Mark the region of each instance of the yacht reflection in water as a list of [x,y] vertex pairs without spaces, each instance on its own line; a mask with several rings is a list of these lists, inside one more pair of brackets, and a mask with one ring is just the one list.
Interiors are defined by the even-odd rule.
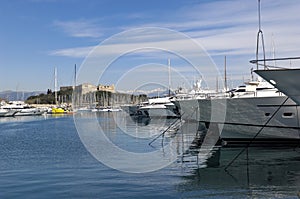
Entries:
[[[203,132],[202,126],[194,122],[194,125],[188,124],[184,124],[180,130],[182,134],[181,139],[177,141],[180,149],[178,152],[179,157],[176,165],[182,168],[183,173],[182,178],[185,180],[176,186],[176,190],[182,193],[182,197],[210,197],[223,195],[224,197],[229,196],[243,197],[246,195],[251,197],[284,198],[289,197],[296,198],[300,196],[300,145],[288,146],[274,146],[264,147],[255,145],[251,145],[246,148],[243,146],[223,146],[218,143],[208,155],[204,157],[199,153],[201,148]],[[200,189],[201,195],[194,195],[198,194]]]
[[299,155],[300,149],[284,148],[276,148],[270,149],[255,147],[248,149],[248,157],[246,153],[244,153],[226,170],[224,169],[232,159],[241,149],[239,148],[220,148],[216,154],[217,154],[207,161],[207,166],[204,168],[191,169],[183,174],[184,183],[181,183],[175,188],[179,191],[192,197],[193,191],[206,190],[207,196],[220,195],[232,195],[234,191],[236,195],[244,196],[248,195],[252,197],[283,198],[289,197],[296,198],[300,190],[300,159]]

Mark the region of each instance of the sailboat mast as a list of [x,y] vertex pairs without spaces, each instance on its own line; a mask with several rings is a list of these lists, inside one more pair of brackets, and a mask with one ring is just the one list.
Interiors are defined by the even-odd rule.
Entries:
[[171,68],[170,59],[168,59],[168,73],[169,87],[169,96],[171,96]]
[[76,70],[76,65],[75,63],[74,74],[74,90],[76,86],[76,76],[77,68]]
[[226,57],[225,55],[224,64],[224,81],[225,87],[225,91],[226,93],[228,89],[227,82],[227,68],[226,64],[227,60],[226,62]]
[[276,63],[275,56],[276,58],[275,51],[275,44],[274,39],[274,35],[272,32],[272,52],[274,61],[274,65],[276,68]]
[[218,75],[216,78],[216,91],[218,94],[219,88]]
[[57,69],[55,66],[54,75],[54,87],[55,99],[55,103],[57,106]]
[[76,64],[75,63],[74,70],[74,82],[72,94],[72,102],[73,100],[72,104],[73,102],[73,106],[76,101],[75,99],[76,99],[75,91],[76,87],[77,80],[76,76],[77,77],[76,71],[77,72]]

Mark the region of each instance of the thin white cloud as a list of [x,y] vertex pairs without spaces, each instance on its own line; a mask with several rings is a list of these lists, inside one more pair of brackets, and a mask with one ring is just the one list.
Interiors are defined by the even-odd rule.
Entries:
[[97,38],[103,35],[103,28],[99,26],[100,25],[93,21],[84,20],[80,19],[82,20],[72,21],[54,21],[53,25],[61,29],[67,34],[73,37],[86,37]]
[[94,46],[89,46],[91,47],[79,47],[75,48],[61,49],[50,51],[49,54],[55,56],[63,56],[67,57],[82,58],[87,57],[89,53],[93,50]]

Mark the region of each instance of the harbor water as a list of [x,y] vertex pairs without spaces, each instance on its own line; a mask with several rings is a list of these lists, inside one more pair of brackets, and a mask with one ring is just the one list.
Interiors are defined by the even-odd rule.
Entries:
[[[167,166],[156,171],[136,173],[126,173],[107,166],[96,159],[84,146],[76,129],[72,115],[0,118],[0,198],[300,198],[300,147],[275,148],[251,147],[239,156],[227,170],[223,170],[235,156],[240,152],[243,148],[214,148],[209,158],[205,160],[198,159],[197,151],[190,148],[196,135],[197,125],[186,122],[175,132],[169,132],[149,145],[151,141],[172,123],[176,119],[140,119],[132,118],[122,112],[105,113],[95,113],[104,132],[111,141],[125,150],[141,153],[155,151],[175,138],[178,146],[177,159]],[[148,138],[139,138],[123,134],[124,129],[133,134],[139,134],[148,135]]]

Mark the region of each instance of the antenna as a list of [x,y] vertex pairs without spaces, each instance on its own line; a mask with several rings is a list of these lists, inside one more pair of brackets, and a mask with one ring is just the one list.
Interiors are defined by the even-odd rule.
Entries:
[[[264,69],[267,69],[265,58],[265,50],[264,41],[263,32],[261,28],[261,11],[260,0],[258,0],[258,15],[259,25],[259,29],[257,34],[257,38],[256,53],[256,60],[258,60],[259,46],[260,36],[261,38],[263,53],[264,65]],[[256,62],[257,66],[257,71],[258,69],[258,64],[259,66],[258,62]]]

